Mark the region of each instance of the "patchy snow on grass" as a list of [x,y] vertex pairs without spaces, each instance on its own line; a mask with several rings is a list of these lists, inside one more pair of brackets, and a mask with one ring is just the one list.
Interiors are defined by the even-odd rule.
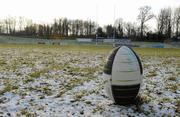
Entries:
[[[17,45],[13,47],[1,47],[0,52],[0,116],[42,116],[46,117],[53,116],[60,116],[94,117],[107,117],[111,116],[115,117],[124,116],[122,117],[131,116],[180,116],[180,63],[179,65],[180,56],[171,54],[171,56],[160,56],[151,56],[149,54],[144,54],[143,49],[138,51],[143,64],[144,74],[143,84],[140,93],[141,102],[136,105],[122,106],[114,104],[107,96],[105,91],[104,86],[108,79],[103,76],[103,68],[110,49],[102,50],[102,48],[98,50],[98,48],[91,50],[93,48],[86,49],[84,50],[79,48],[66,48],[56,47],[58,48],[50,47],[29,47],[24,46],[20,49]],[[149,49],[148,52],[152,52]]]

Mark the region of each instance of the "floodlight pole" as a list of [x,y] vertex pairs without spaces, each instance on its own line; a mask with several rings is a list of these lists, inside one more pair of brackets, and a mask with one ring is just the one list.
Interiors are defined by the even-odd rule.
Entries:
[[116,7],[114,3],[114,19],[113,17],[114,24],[113,37],[113,47],[115,47],[115,13]]
[[98,5],[96,3],[96,45],[98,45]]
[[98,44],[97,42],[97,38],[98,36],[96,31],[96,46]]

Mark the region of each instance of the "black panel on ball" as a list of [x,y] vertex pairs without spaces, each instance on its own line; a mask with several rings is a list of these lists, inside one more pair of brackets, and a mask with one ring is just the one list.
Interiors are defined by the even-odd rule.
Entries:
[[108,60],[104,67],[104,73],[111,75],[112,71],[112,67],[114,60],[116,54],[120,47],[118,47],[113,50],[108,58]]
[[125,105],[134,103],[137,95],[139,91],[140,85],[141,84],[136,84],[138,85],[124,86],[117,86],[113,85],[111,86],[112,88],[112,93],[116,104],[118,104]]

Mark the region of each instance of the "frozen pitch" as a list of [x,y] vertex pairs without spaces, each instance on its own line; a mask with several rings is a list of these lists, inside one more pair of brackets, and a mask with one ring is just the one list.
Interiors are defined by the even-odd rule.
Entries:
[[66,116],[89,117],[94,116],[99,117],[140,116],[180,116],[180,49],[157,49],[135,48],[142,61],[144,72],[143,84],[140,97],[141,101],[137,105],[123,106],[115,105],[107,96],[104,89],[104,85],[108,80],[102,76],[105,60],[112,48],[113,47],[79,46],[56,46],[34,45],[0,45],[0,116],[27,116],[31,117],[42,116],[64,117]]

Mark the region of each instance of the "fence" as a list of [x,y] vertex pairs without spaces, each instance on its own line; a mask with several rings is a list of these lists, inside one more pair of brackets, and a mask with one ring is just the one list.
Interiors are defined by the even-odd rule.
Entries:
[[[0,36],[0,43],[4,43],[21,44],[39,44],[56,45],[72,45],[70,44],[77,45],[84,45],[84,44],[88,45],[92,45],[96,44],[96,39],[82,39],[72,40],[68,39],[62,40],[43,39],[26,38],[15,37],[7,36]],[[151,42],[131,42],[130,40],[124,39],[114,39],[116,40],[110,39],[98,39],[98,45],[112,45],[114,41],[117,45],[118,44],[126,45],[131,44],[131,46],[139,47],[156,48],[180,48],[180,42],[172,43],[174,42],[170,43],[166,44],[167,43]]]

